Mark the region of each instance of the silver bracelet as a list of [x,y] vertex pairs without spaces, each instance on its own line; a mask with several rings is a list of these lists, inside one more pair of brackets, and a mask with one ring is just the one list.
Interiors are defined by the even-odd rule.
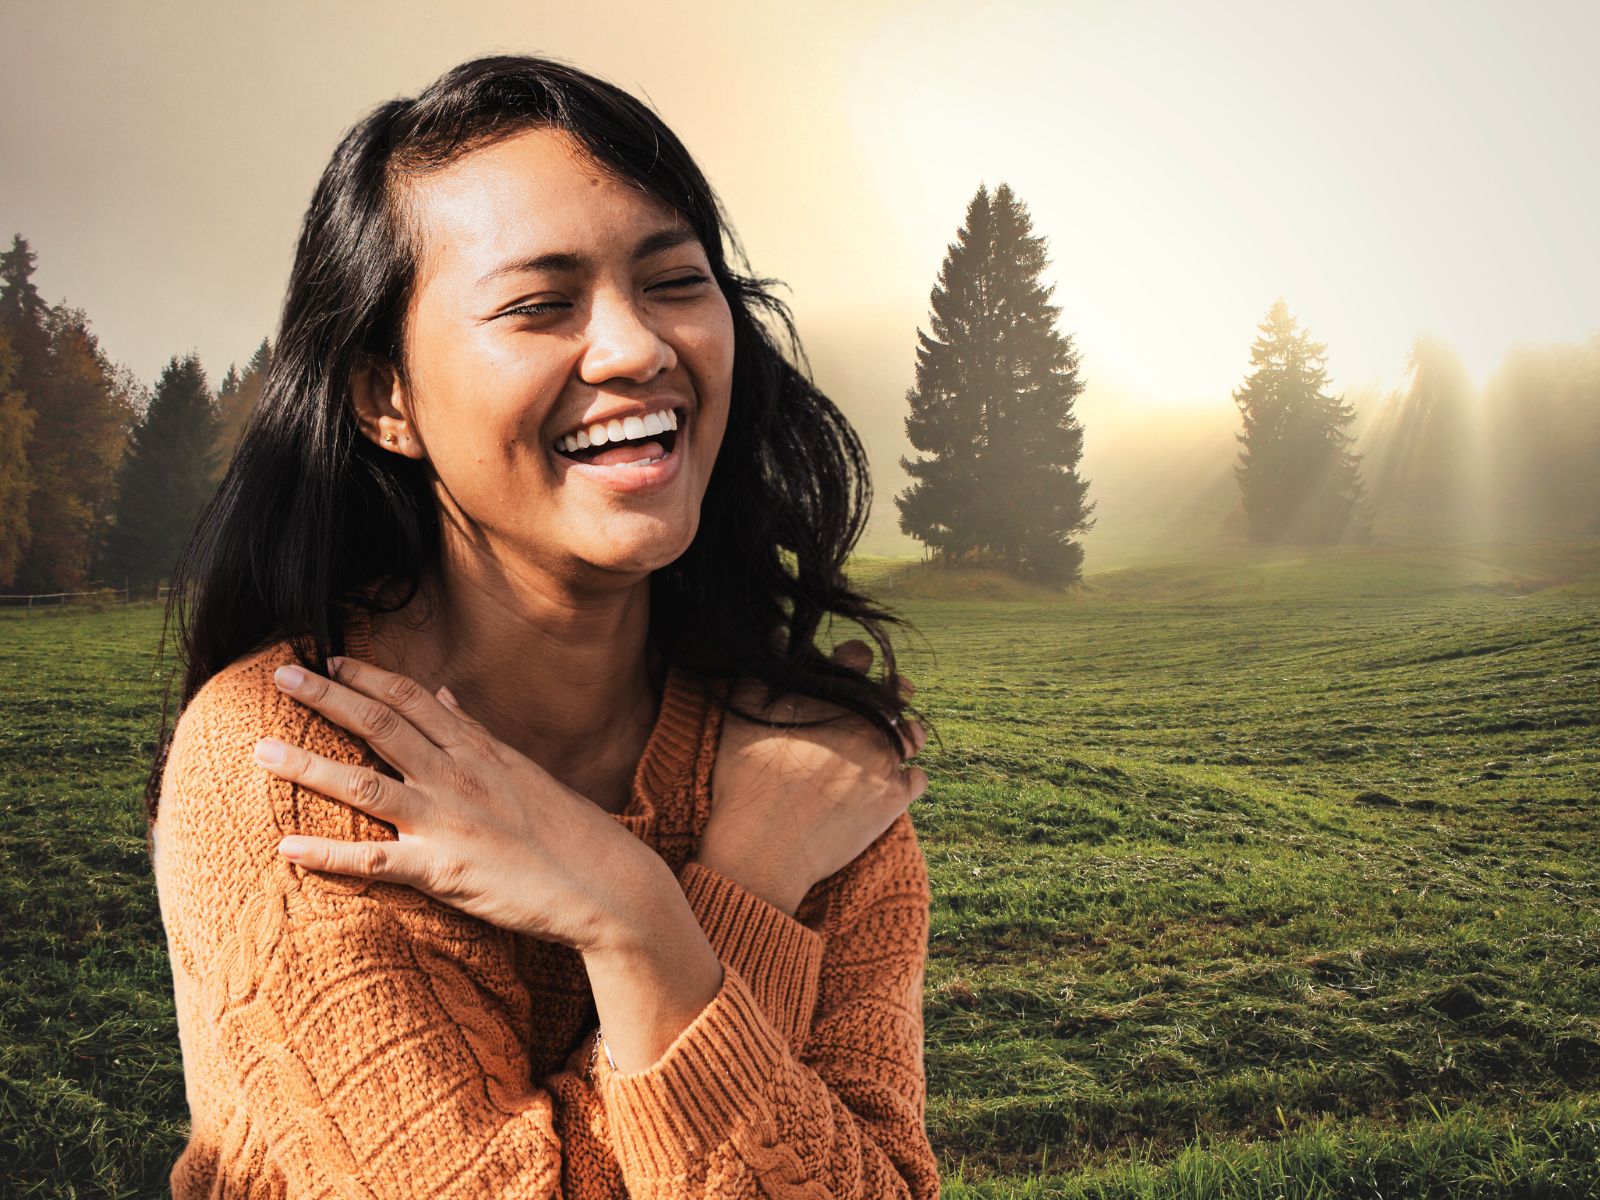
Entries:
[[604,1039],[602,1030],[597,1027],[594,1045],[591,1052],[588,1070],[588,1076],[592,1079],[598,1062],[599,1053],[604,1049],[607,1061],[613,1071],[616,1071],[614,1060]]

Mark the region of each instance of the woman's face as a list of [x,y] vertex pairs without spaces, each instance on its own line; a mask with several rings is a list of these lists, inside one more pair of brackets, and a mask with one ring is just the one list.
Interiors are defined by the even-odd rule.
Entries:
[[499,562],[509,553],[574,582],[604,571],[642,575],[672,562],[689,546],[727,422],[735,341],[730,308],[711,275],[705,250],[678,214],[587,164],[566,134],[537,128],[492,144],[412,183],[407,197],[420,244],[417,282],[406,327],[407,385],[394,384],[392,411],[401,415],[397,449],[430,462],[446,526],[460,525],[468,544]]

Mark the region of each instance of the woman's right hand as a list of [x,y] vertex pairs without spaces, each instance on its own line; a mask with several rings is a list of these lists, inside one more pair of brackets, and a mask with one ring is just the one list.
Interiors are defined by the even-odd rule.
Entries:
[[[892,753],[880,732],[852,710],[808,697],[785,696],[765,705],[763,684],[747,680],[734,690],[733,701],[741,708],[778,721],[836,717],[828,723],[789,729],[768,727],[725,710],[712,783],[712,811],[695,860],[728,877],[792,916],[811,887],[846,866],[876,840],[928,787],[927,774],[917,765],[901,765],[921,750],[928,734],[916,720],[901,722],[902,754]],[[833,660],[863,671],[871,666],[872,651],[860,640],[850,640],[836,649]],[[903,696],[909,696],[915,687],[904,676],[898,678]]]
[[662,910],[658,895],[677,884],[658,856],[599,806],[556,780],[539,764],[499,740],[458,706],[446,689],[434,694],[412,679],[347,657],[329,660],[331,678],[288,664],[275,674],[278,688],[367,744],[402,776],[397,779],[368,768],[351,766],[272,738],[257,744],[257,762],[272,774],[362,810],[396,828],[396,839],[351,842],[294,834],[280,842],[280,851],[306,868],[403,884],[500,928],[572,947],[589,956],[635,941]]

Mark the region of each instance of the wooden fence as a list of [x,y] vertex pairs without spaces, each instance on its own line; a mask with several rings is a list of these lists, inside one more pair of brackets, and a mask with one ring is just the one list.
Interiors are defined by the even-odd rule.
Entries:
[[0,594],[0,609],[21,609],[27,617],[37,609],[44,610],[94,604],[122,604],[150,599],[164,602],[170,590],[166,583],[155,584],[147,591],[142,588],[136,593],[126,582],[122,588],[107,587],[86,591],[33,594]]

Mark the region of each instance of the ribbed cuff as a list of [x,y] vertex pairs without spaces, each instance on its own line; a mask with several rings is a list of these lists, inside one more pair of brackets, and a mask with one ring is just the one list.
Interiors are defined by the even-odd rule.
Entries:
[[689,861],[678,874],[681,887],[710,944],[722,963],[740,974],[771,1023],[797,1057],[803,1049],[814,1014],[825,939],[812,930],[731,879],[697,861]]
[[735,1140],[743,1127],[770,1123],[764,1084],[778,1075],[787,1051],[738,971],[725,968],[722,988],[653,1065],[641,1071],[621,1075],[601,1055],[594,1076],[624,1175],[655,1179],[679,1177],[704,1168],[707,1155],[719,1145]]

